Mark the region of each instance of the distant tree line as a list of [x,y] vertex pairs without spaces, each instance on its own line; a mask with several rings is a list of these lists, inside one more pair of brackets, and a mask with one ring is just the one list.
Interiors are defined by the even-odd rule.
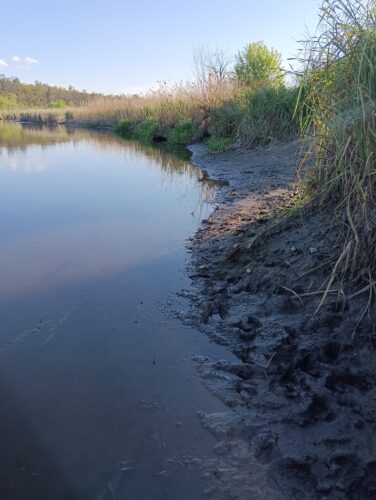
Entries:
[[70,106],[84,105],[97,98],[102,96],[98,93],[89,93],[85,91],[80,91],[71,86],[67,88],[53,86],[36,81],[32,84],[21,83],[19,79],[15,77],[7,77],[4,75],[0,75],[0,109],[10,109],[39,107],[44,108],[48,107],[55,108]]

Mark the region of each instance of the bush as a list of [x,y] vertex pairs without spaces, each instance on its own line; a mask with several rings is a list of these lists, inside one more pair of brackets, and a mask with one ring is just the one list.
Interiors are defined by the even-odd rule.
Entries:
[[238,100],[232,100],[225,103],[212,111],[211,116],[211,128],[215,137],[230,138],[235,138],[237,134],[243,113],[241,106]]
[[7,94],[4,94],[0,95],[0,109],[3,110],[7,110],[16,108],[18,105],[18,100],[16,95],[11,93]]
[[183,145],[187,145],[194,141],[194,140],[198,135],[198,129],[195,125],[192,120],[187,120],[180,123],[174,128],[172,130],[169,136],[169,141],[173,144]]
[[137,125],[134,129],[134,136],[141,141],[149,142],[152,141],[154,136],[158,134],[164,134],[159,123],[153,119],[146,119],[146,120]]
[[58,101],[52,101],[48,103],[48,107],[51,108],[62,108],[66,107],[66,102],[64,100],[60,100]]
[[283,85],[276,87],[265,87],[249,93],[248,99],[247,108],[241,120],[238,132],[240,141],[248,147],[257,147],[266,145],[271,142],[279,142],[288,141],[299,134],[299,121],[295,112],[298,95],[297,89],[293,88],[288,88]]
[[134,130],[134,126],[132,122],[128,120],[123,120],[117,125],[115,130],[117,134],[124,138],[130,139],[132,137]]

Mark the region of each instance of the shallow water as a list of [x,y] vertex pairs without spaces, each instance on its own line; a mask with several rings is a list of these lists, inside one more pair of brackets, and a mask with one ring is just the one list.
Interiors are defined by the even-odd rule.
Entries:
[[8,499],[200,499],[203,495],[200,462],[194,459],[211,459],[213,439],[200,425],[196,410],[221,411],[223,405],[208,392],[195,372],[193,354],[227,356],[224,352],[197,332],[186,328],[174,318],[168,305],[184,308],[175,293],[190,286],[185,270],[188,257],[185,242],[211,210],[210,202],[216,187],[200,180],[201,172],[191,164],[163,150],[123,141],[109,134],[75,130],[22,127],[18,124],[0,124],[0,497]]

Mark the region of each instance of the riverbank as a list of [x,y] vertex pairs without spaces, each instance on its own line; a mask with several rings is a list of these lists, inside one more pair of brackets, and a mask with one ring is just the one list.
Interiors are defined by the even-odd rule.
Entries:
[[94,99],[82,105],[58,107],[31,107],[0,110],[0,120],[51,126],[58,125],[75,126],[99,129],[108,128],[114,129],[122,138],[139,140],[145,142],[167,142],[173,146],[184,146],[204,139],[213,151],[222,151],[232,144],[241,143],[249,147],[264,145],[273,140],[283,142],[299,135],[300,131],[298,120],[298,89],[286,86],[283,78],[276,83],[271,80],[246,85],[229,77],[217,80],[169,87],[162,86],[158,91],[151,91],[141,96],[110,96]]
[[214,498],[373,498],[376,493],[374,443],[376,404],[376,369],[373,332],[373,316],[367,308],[369,289],[355,295],[351,288],[330,293],[321,308],[317,310],[323,295],[322,286],[330,273],[341,241],[328,206],[325,211],[296,209],[297,166],[301,152],[299,141],[252,152],[234,150],[218,155],[210,154],[203,145],[192,145],[192,161],[203,169],[209,177],[223,181],[224,186],[217,195],[217,207],[189,243],[192,253],[190,273],[196,292],[191,297],[191,308],[181,316],[185,322],[200,329],[237,356],[239,363],[215,362],[207,358],[198,358],[200,372],[209,388],[228,405],[228,412],[213,415],[201,414],[202,422],[218,439],[216,448],[223,475],[212,491]]

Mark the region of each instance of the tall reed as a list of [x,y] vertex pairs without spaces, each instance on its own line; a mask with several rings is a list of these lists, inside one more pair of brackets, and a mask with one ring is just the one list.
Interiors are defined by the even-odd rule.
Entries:
[[336,204],[334,215],[340,223],[343,245],[337,256],[337,260],[329,278],[328,287],[336,280],[343,286],[345,280],[366,279],[369,292],[373,294],[376,269],[376,0],[324,0],[321,11],[321,20],[317,36],[310,39],[305,46],[305,70],[301,76],[302,116],[302,124],[305,131],[313,140],[313,151],[316,158],[315,185],[323,203],[333,199]]

